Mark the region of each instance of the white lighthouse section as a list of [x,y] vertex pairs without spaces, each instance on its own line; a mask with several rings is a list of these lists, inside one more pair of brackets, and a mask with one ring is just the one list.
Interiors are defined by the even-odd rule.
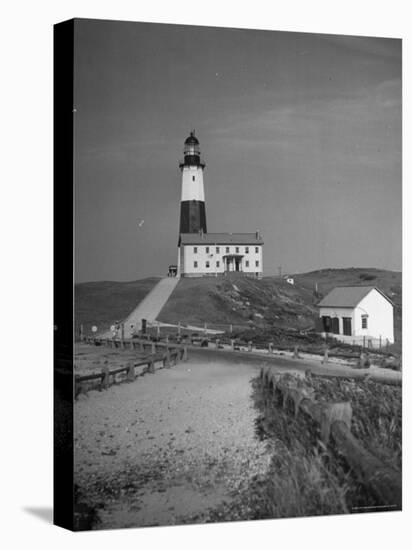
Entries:
[[182,172],[182,190],[181,201],[189,201],[193,200],[205,202],[204,192],[203,173],[203,169],[199,166],[184,166]]

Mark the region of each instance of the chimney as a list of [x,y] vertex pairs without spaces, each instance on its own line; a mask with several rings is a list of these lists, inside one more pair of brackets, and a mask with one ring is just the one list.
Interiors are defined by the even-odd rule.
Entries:
[[257,230],[256,233],[256,240],[259,240],[260,238],[260,230]]

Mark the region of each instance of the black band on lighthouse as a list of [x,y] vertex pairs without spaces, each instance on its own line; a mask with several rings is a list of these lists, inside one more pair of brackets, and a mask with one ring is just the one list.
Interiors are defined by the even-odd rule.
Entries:
[[205,207],[205,203],[203,201],[192,200],[188,201],[181,201],[180,228],[180,233],[198,233],[202,231],[207,234]]

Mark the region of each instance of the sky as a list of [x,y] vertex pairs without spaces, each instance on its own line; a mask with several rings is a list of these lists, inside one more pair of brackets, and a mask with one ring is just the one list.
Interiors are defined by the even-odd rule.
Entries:
[[264,239],[263,274],[296,273],[331,267],[373,267],[402,270],[402,178],[401,143],[402,127],[401,40],[393,39],[91,20],[76,20],[74,83],[75,107],[75,282],[106,280],[126,281],[167,274],[168,264],[176,264],[180,208],[181,176],[178,164],[186,136],[195,128],[206,167],[204,175],[207,225],[209,232],[262,232]]

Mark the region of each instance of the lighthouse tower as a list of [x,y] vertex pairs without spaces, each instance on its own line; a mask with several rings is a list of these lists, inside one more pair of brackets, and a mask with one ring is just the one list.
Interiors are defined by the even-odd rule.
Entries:
[[201,160],[199,142],[195,135],[194,129],[184,143],[184,158],[179,165],[182,172],[182,189],[181,200],[180,223],[180,234],[185,233],[207,233],[206,223],[205,202],[204,194],[203,173],[206,164]]

